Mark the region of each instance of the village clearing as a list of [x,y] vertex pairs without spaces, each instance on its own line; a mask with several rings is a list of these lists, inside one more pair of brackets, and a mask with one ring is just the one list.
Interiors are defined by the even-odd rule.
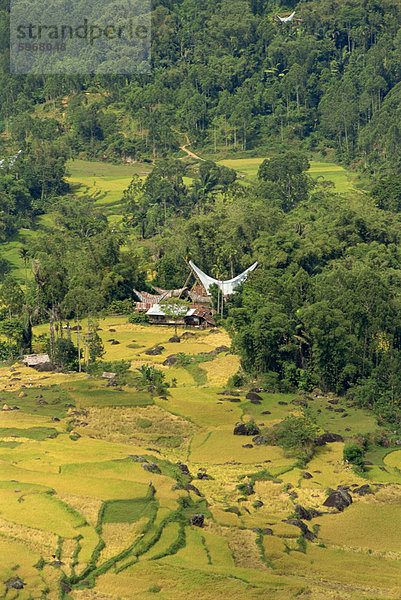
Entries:
[[[208,355],[210,360],[199,365],[204,369],[201,383],[188,368],[162,365],[167,356],[178,352],[191,356],[208,353],[224,345],[230,348],[230,338],[223,332],[194,330],[178,344],[169,342],[173,329],[130,324],[122,315],[100,320],[99,329],[106,351],[105,360],[128,359],[133,373],[145,363],[162,369],[170,386],[163,397],[128,386],[107,386],[108,380],[77,373],[41,373],[17,363],[0,369],[0,556],[0,597],[15,600],[41,599],[58,600],[182,600],[194,595],[203,600],[234,599],[387,599],[400,597],[401,509],[400,451],[395,447],[374,455],[363,479],[342,462],[343,441],[320,446],[305,470],[277,446],[256,445],[250,436],[232,435],[236,423],[254,420],[262,430],[281,421],[286,415],[302,413],[295,394],[260,393],[262,404],[253,404],[246,396],[246,390],[227,389],[227,380],[238,370],[239,358],[227,351]],[[378,427],[371,413],[348,406],[345,414],[326,409],[334,396],[314,395],[306,401],[322,431],[338,432],[346,438],[356,433],[372,433]],[[323,506],[328,490],[341,485],[349,486],[354,503],[342,512]],[[299,517],[293,511],[298,503],[321,514],[305,522],[314,539],[306,540],[298,526],[285,521]],[[146,356],[145,351],[157,344],[165,347],[159,356]],[[368,483],[373,493],[361,496],[351,490]],[[202,528],[190,523],[196,513],[205,516]],[[253,494],[243,494],[246,483],[253,485]],[[21,582],[22,588],[7,587],[5,583]],[[34,333],[43,333],[45,326],[39,326]],[[346,406],[340,398],[337,407]]]

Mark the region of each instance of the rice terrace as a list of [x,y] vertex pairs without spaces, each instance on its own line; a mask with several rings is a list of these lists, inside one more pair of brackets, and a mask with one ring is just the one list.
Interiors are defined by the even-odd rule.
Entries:
[[[369,413],[317,391],[307,397],[291,394],[253,393],[226,387],[226,382],[238,370],[238,359],[228,351],[229,336],[214,330],[184,332],[179,344],[169,342],[171,330],[131,324],[123,317],[109,317],[100,323],[100,333],[107,349],[105,360],[123,356],[131,361],[133,372],[146,363],[162,370],[171,386],[164,398],[128,385],[108,386],[106,380],[82,374],[47,374],[17,364],[1,368],[0,458],[1,462],[0,539],[1,554],[0,581],[23,581],[23,589],[3,588],[3,598],[99,598],[106,599],[185,598],[193,594],[201,598],[287,598],[399,598],[400,550],[399,536],[401,483],[399,450],[375,457],[363,478],[342,462],[343,440],[319,445],[306,470],[279,447],[260,443],[263,432],[287,416],[313,410],[320,431],[331,430],[346,438],[356,431],[368,434],[376,430],[375,420]],[[198,365],[206,374],[201,386],[187,366],[163,365],[167,357],[178,353],[182,356],[207,356],[209,360]],[[342,512],[323,506],[329,488],[337,489],[340,485],[351,491],[353,503]],[[258,435],[233,435],[238,423],[258,428]],[[144,352],[157,344],[164,348],[159,356],[149,356]],[[107,343],[110,332],[119,345]],[[296,505],[301,505],[306,513],[296,512]],[[196,515],[204,520],[197,527]]]

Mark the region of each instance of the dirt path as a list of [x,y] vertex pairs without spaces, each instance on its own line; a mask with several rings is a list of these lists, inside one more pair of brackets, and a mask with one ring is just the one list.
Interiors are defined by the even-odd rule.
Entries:
[[186,146],[191,145],[187,134],[183,134],[179,132],[176,133],[178,133],[181,135],[185,135],[186,139],[186,143],[184,145],[180,146],[180,149],[184,151],[187,155],[197,160],[203,161],[206,160],[202,158],[186,148],[188,147]]

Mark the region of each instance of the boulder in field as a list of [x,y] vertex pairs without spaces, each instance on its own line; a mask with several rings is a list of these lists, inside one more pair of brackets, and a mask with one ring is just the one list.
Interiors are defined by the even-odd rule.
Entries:
[[251,400],[256,400],[261,402],[263,400],[261,396],[255,392],[248,392],[246,395],[246,399]]
[[344,438],[339,434],[338,434],[326,432],[325,433],[317,437],[314,442],[316,446],[322,446],[328,443],[340,442],[344,442]]
[[310,520],[315,517],[320,516],[320,513],[316,510],[312,508],[311,509],[307,509],[302,506],[303,505],[297,504],[296,503],[294,511],[298,514],[300,519],[306,520]]
[[160,469],[156,464],[152,463],[143,463],[141,466],[146,470],[152,473],[162,474]]
[[353,493],[357,493],[359,496],[363,496],[371,494],[373,494],[373,492],[368,484],[365,484],[353,490]]
[[296,504],[294,509],[297,514],[298,514],[300,519],[306,520],[310,520],[310,518],[309,511],[299,504]]
[[25,583],[18,577],[14,577],[5,582],[6,587],[10,589],[23,589],[25,585]]
[[187,491],[193,491],[197,496],[202,497],[202,495],[198,488],[197,488],[192,484],[186,484],[184,488]]
[[212,353],[219,354],[223,352],[230,352],[230,348],[229,347],[225,345],[221,345],[221,346],[216,347]]
[[168,356],[163,363],[164,366],[171,366],[175,364],[178,360],[178,356],[175,354]]
[[168,341],[170,343],[180,343],[181,341],[180,337],[176,336],[172,336]]
[[313,476],[308,472],[304,472],[302,475],[303,478],[306,479],[311,479]]
[[267,445],[267,437],[262,435],[257,435],[253,437],[252,440],[255,445]]
[[323,504],[323,506],[335,508],[340,511],[343,511],[344,509],[352,504],[352,497],[346,490],[340,489],[338,490],[332,491],[326,500]]
[[317,387],[312,390],[314,394],[321,396],[323,395],[323,391],[319,388],[318,389]]
[[316,538],[315,534],[311,531],[309,529],[305,523],[302,520],[298,519],[287,519],[289,520],[284,520],[284,522],[295,526],[300,528],[300,529],[302,533],[306,539],[311,541],[312,540]]
[[65,582],[66,581],[61,580],[59,586],[60,584],[60,587],[64,593],[68,594],[71,590],[70,586]]
[[177,463],[177,465],[179,469],[182,473],[186,475],[190,475],[190,473],[187,465],[182,463]]
[[259,435],[260,431],[257,425],[251,422],[247,423],[237,423],[235,426],[234,431],[234,435],[244,435],[251,436]]
[[164,349],[164,347],[160,345],[158,345],[145,351],[145,354],[148,355],[153,356],[160,355]]
[[202,527],[204,523],[204,515],[200,513],[196,514],[195,514],[190,517],[190,524],[198,527]]

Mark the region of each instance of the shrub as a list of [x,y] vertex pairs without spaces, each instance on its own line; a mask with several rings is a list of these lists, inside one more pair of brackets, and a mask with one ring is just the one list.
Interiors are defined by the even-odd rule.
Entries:
[[344,446],[343,455],[343,459],[356,466],[362,468],[364,467],[364,450],[357,444],[353,443],[349,443]]
[[133,324],[147,324],[149,321],[147,314],[144,312],[132,312],[128,317],[128,321]]
[[71,340],[64,338],[59,338],[54,342],[53,361],[55,364],[63,369],[77,370],[78,366],[78,350]]
[[314,448],[314,441],[318,432],[317,426],[312,423],[311,420],[305,417],[298,417],[291,415],[285,418],[277,427],[277,436],[279,444],[284,450],[297,453],[299,456],[300,451],[304,455],[310,458],[313,454]]
[[227,386],[230,388],[236,388],[240,387],[246,383],[246,380],[243,374],[237,373],[232,376],[228,379]]
[[126,381],[129,374],[129,370],[132,363],[128,360],[121,360],[119,361],[98,361],[91,363],[85,367],[86,372],[92,375],[97,376],[101,376],[103,372],[115,372],[118,383],[122,384]]
[[145,364],[139,368],[135,369],[140,373],[139,380],[140,385],[145,386],[151,386],[155,388],[156,393],[160,396],[166,393],[169,385],[165,380],[165,374],[161,371],[157,369],[152,365]]

